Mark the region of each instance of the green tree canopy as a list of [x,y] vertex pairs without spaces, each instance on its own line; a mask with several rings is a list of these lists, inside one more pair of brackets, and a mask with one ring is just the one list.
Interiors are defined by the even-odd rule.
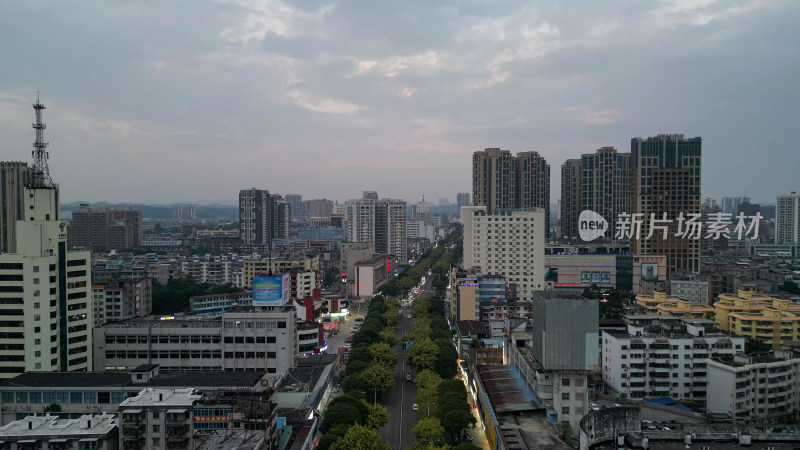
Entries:
[[389,414],[387,408],[379,404],[367,404],[369,411],[366,422],[366,426],[374,430],[378,430],[389,423]]
[[354,397],[347,395],[337,397],[330,401],[323,415],[323,420],[320,429],[325,432],[339,425],[348,426],[353,424],[364,423],[369,412],[368,408],[363,401]]
[[374,361],[385,365],[389,367],[393,367],[397,363],[398,355],[396,351],[389,344],[382,342],[378,342],[371,345],[370,350]]
[[350,427],[344,436],[335,442],[330,448],[332,450],[392,450],[392,446],[386,443],[378,436],[376,431],[368,427],[357,424]]
[[444,430],[438,418],[433,417],[421,418],[413,428],[413,433],[416,440],[425,443],[439,444],[440,445],[445,443],[444,436]]
[[406,360],[417,372],[435,367],[438,352],[438,348],[435,343],[428,338],[422,338],[418,340],[413,341],[413,343],[406,352]]

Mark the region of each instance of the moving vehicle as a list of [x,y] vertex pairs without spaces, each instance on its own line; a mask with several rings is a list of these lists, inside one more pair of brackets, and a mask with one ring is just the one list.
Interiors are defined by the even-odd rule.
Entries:
[[355,322],[363,322],[364,320],[363,318],[359,317],[355,319],[354,318]]
[[411,374],[406,374],[406,379],[407,381],[411,381],[412,379],[412,378]]
[[417,404],[415,402],[412,407],[413,412],[414,411],[418,411],[419,408]]
[[599,411],[600,409],[598,405],[594,403],[591,403],[590,406],[591,410],[594,411]]

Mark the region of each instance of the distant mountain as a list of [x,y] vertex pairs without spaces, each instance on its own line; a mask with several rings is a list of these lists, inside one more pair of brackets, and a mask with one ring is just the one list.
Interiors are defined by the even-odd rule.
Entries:
[[80,209],[81,204],[89,203],[92,208],[121,208],[131,207],[142,210],[142,215],[144,219],[157,219],[168,220],[173,218],[172,207],[176,205],[181,206],[191,205],[195,206],[196,219],[234,218],[238,217],[238,206],[218,204],[206,205],[195,205],[187,203],[181,203],[166,205],[156,205],[125,203],[114,204],[107,202],[100,202],[92,203],[79,201],[60,205],[62,213],[65,217],[71,217],[71,212]]

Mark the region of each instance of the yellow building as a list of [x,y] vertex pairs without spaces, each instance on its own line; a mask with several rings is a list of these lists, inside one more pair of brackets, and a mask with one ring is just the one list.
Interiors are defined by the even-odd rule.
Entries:
[[783,299],[771,297],[760,294],[755,291],[755,285],[749,284],[744,284],[737,294],[721,294],[718,301],[714,303],[715,319],[720,329],[734,332],[742,336],[758,339],[772,345],[773,348],[779,348],[784,344],[800,341],[800,305]]
[[707,314],[712,314],[714,309],[706,305],[689,301],[682,297],[676,296],[670,296],[663,292],[655,291],[652,296],[642,295],[637,295],[635,300],[636,304],[645,308],[646,314],[661,315],[668,315],[683,318],[702,318]]

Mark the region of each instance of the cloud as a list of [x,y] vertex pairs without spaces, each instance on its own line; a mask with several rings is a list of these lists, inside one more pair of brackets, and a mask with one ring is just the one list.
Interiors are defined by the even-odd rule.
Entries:
[[621,110],[611,109],[592,110],[585,107],[568,107],[563,110],[571,115],[573,119],[582,122],[586,125],[607,125],[616,123],[622,114]]
[[293,99],[295,103],[311,111],[332,114],[342,114],[351,115],[357,113],[359,109],[358,105],[329,98],[318,99],[318,100],[311,99],[309,95],[300,91],[293,90],[286,94]]

